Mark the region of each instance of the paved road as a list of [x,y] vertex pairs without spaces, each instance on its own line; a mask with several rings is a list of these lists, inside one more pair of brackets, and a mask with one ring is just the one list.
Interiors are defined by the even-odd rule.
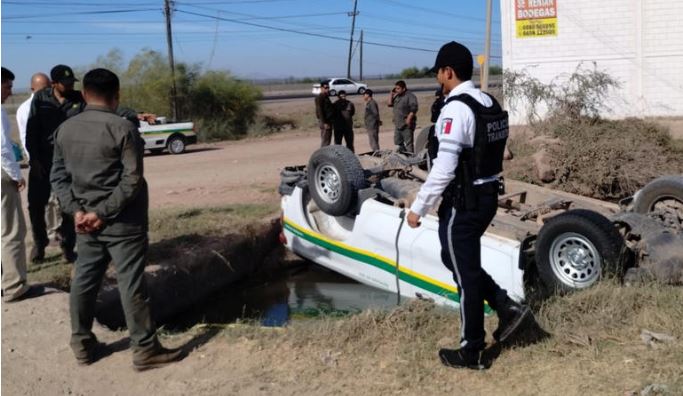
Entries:
[[[290,99],[309,98],[313,96],[311,92],[312,88],[312,84],[306,88],[288,89],[284,89],[281,87],[272,90],[264,89],[262,101],[268,101]],[[413,80],[405,80],[409,89],[415,92],[423,92],[435,90],[438,86],[435,79],[417,79]],[[389,92],[394,87],[393,80],[384,80],[374,84],[369,84],[369,86],[376,94],[384,94]],[[492,76],[489,85],[491,87],[499,87],[502,83],[502,76]],[[475,80],[475,84],[479,86],[478,80]]]

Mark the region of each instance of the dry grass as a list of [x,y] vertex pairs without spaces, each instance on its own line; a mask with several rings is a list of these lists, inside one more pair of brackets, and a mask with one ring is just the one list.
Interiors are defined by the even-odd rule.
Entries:
[[[479,373],[468,370],[456,370],[443,367],[435,356],[439,346],[456,346],[459,320],[456,311],[443,309],[421,301],[410,302],[389,312],[369,311],[344,319],[332,318],[295,322],[284,332],[264,332],[255,327],[252,331],[227,329],[225,335],[254,341],[267,350],[278,364],[273,369],[273,375],[282,374],[307,384],[303,389],[325,389],[327,393],[362,394],[440,394],[455,393],[473,395],[539,395],[550,394],[573,395],[626,395],[637,394],[651,383],[666,386],[666,394],[674,395],[683,394],[683,312],[683,294],[679,288],[648,285],[626,288],[606,281],[588,290],[565,297],[556,297],[542,304],[537,316],[542,325],[554,335],[551,339],[533,346],[504,351],[489,371]],[[675,341],[650,347],[642,342],[639,335],[643,329],[675,336]],[[490,317],[486,322],[489,335],[496,325],[496,318]]]

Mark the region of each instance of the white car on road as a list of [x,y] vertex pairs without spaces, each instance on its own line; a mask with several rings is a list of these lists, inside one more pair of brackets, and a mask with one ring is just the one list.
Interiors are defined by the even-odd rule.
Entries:
[[[362,95],[368,87],[367,84],[360,83],[353,81],[349,79],[341,78],[332,78],[330,79],[322,80],[322,83],[328,83],[330,87],[330,91],[329,92],[331,96],[336,96],[338,92],[343,90],[348,94],[353,94],[357,93]],[[317,96],[320,92],[321,83],[313,85],[312,93]]]

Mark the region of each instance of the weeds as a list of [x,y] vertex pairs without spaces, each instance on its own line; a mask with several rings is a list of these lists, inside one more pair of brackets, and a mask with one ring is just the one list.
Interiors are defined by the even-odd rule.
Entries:
[[[526,72],[506,72],[504,76],[505,95],[512,108],[522,104],[527,108],[527,118],[533,136],[547,136],[558,140],[559,144],[551,144],[544,148],[550,155],[556,178],[551,186],[560,190],[604,200],[616,201],[629,196],[655,178],[662,175],[683,173],[683,166],[681,144],[672,140],[667,130],[652,122],[637,119],[607,120],[600,118],[600,113],[609,109],[605,104],[609,93],[620,85],[618,81],[596,67],[595,62],[592,68],[587,68],[580,64],[572,74],[558,76],[546,85]],[[529,163],[518,165],[512,163],[507,174],[512,178],[535,182],[533,166]],[[511,151],[519,150],[522,155],[540,149],[524,141],[510,140]]]

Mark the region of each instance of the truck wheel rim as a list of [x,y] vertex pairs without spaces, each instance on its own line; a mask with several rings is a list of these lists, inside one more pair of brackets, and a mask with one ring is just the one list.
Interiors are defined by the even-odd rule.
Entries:
[[339,199],[340,193],[341,178],[336,168],[328,164],[317,167],[315,178],[316,180],[316,189],[323,200],[328,203],[334,203]]
[[600,277],[602,265],[602,260],[596,248],[591,241],[584,236],[576,233],[564,233],[557,237],[553,242],[550,249],[550,264],[553,272],[560,282],[573,288],[584,288],[590,286]]
[[170,147],[171,145],[171,150],[175,153],[181,152],[182,151],[184,147],[184,143],[179,139],[175,139],[171,142]]

